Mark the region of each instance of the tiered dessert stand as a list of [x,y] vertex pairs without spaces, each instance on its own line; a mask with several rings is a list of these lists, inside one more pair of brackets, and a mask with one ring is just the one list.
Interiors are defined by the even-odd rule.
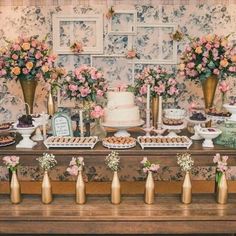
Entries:
[[184,122],[183,120],[183,124],[179,125],[167,125],[163,124],[162,127],[164,129],[168,130],[168,132],[169,132],[167,136],[172,137],[177,137],[178,135],[181,131],[181,130],[185,129],[187,125],[185,120]]

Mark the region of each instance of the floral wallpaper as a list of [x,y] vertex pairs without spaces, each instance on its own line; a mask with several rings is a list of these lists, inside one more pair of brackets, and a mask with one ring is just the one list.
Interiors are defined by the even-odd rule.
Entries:
[[[67,0],[56,1],[46,0],[45,4],[29,5],[29,1],[23,1],[18,5],[13,1],[4,1],[0,2],[0,46],[6,46],[6,40],[13,39],[23,33],[27,35],[38,34],[43,38],[48,35],[47,40],[52,49],[53,44],[52,29],[52,14],[78,15],[95,14],[104,14],[103,38],[104,46],[102,55],[59,55],[57,61],[59,65],[64,65],[69,71],[80,64],[90,64],[102,68],[110,84],[114,85],[121,81],[132,84],[136,74],[146,66],[154,66],[158,62],[150,63],[140,63],[138,59],[125,59],[125,53],[133,46],[140,55],[140,59],[170,61],[174,56],[174,44],[177,48],[177,59],[173,64],[161,63],[163,67],[177,69],[176,65],[188,40],[186,36],[179,42],[174,42],[170,36],[174,28],[167,26],[171,24],[175,26],[185,34],[192,36],[199,36],[211,33],[226,35],[232,33],[230,40],[236,41],[235,27],[236,23],[236,1],[205,1],[189,0],[169,1],[157,0],[153,1],[147,0],[108,1],[104,0],[94,0],[72,1],[76,4],[67,4]],[[19,82],[11,81],[5,81],[0,78],[0,122],[14,120],[24,111],[23,97]],[[166,27],[137,27],[137,35],[113,35],[108,32],[109,21],[105,16],[111,1],[115,10],[137,10],[137,25],[166,25]],[[191,82],[176,78],[181,82],[182,92],[179,97],[172,98],[163,105],[168,106],[178,106],[186,108],[191,101],[198,101],[203,105],[202,91],[200,87]],[[76,24],[69,22],[63,22],[60,28],[61,34],[66,36],[59,39],[62,46],[71,43],[67,33],[71,24],[76,37],[82,37],[85,43],[94,44],[92,30],[89,35],[81,22]],[[114,31],[125,30],[130,30],[130,26],[133,22],[133,16],[129,14],[117,15],[112,21]],[[34,112],[46,111],[46,93],[42,85],[38,85],[35,98]],[[164,167],[158,179],[179,179],[181,175],[178,170]],[[87,178],[91,180],[103,180],[102,174],[105,170],[96,168],[91,166],[86,169]],[[205,166],[204,168],[194,170],[194,178],[212,179],[213,169]],[[231,90],[227,92],[227,96],[236,95],[236,79],[228,78]],[[54,171],[54,179],[60,179],[64,180],[69,178],[62,169]],[[36,167],[28,167],[29,175],[24,178],[39,179]],[[130,175],[121,177],[135,180],[140,178],[140,174],[134,169]],[[0,179],[7,179],[7,174],[5,168],[0,168]],[[221,104],[221,97],[217,89],[215,99],[215,104]],[[23,167],[20,172],[23,177],[26,171]],[[90,24],[89,28],[94,27]]]

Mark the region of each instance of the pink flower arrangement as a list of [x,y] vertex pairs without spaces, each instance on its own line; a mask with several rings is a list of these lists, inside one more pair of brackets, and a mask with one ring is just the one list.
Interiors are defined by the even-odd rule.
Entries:
[[142,161],[139,163],[141,163],[143,172],[146,173],[150,171],[153,172],[157,172],[159,170],[160,166],[159,164],[155,164],[150,162],[151,161],[148,161],[147,157],[144,157]]
[[228,157],[229,156],[221,156],[218,152],[214,157],[212,162],[217,164],[216,171],[216,182],[219,183],[221,178],[224,172],[225,173],[228,169],[227,163]]
[[46,45],[45,40],[42,41],[38,40],[38,35],[27,37],[20,36],[16,40],[12,42],[8,42],[7,50],[1,50],[0,57],[0,76],[9,79],[27,79],[25,80],[43,79],[46,81],[50,76],[52,67],[53,67],[56,57],[55,55],[50,55],[48,46]]
[[64,93],[65,98],[74,99],[79,101],[84,100],[89,101],[96,102],[97,97],[104,97],[108,87],[107,83],[104,77],[102,72],[93,67],[86,65],[81,65],[81,66],[77,68],[72,72],[68,74],[68,78],[63,81],[62,86]]
[[147,86],[150,85],[151,92],[151,96],[154,97],[159,95],[166,99],[167,98],[173,97],[179,95],[180,91],[179,88],[179,84],[174,77],[174,73],[169,73],[163,68],[159,66],[160,67],[152,68],[144,68],[144,69],[137,77],[135,83],[135,91],[136,95],[141,96],[145,96],[147,93]]
[[104,109],[99,105],[95,105],[97,106],[92,107],[91,113],[91,117],[95,119],[98,119],[103,117],[104,115]]
[[82,170],[84,166],[84,158],[82,157],[72,157],[72,159],[69,164],[69,168],[68,166],[67,171],[70,175],[74,176],[77,176],[79,171],[83,171]]
[[17,168],[19,164],[20,157],[18,156],[4,156],[3,158],[3,162],[6,166],[6,167],[12,171],[16,171]]
[[138,53],[133,49],[129,50],[128,50],[126,54],[126,58],[129,59],[138,58],[139,60],[140,57]]
[[83,44],[81,42],[77,41],[74,43],[73,43],[71,47],[70,47],[72,51],[72,52],[77,53],[79,53],[83,52]]
[[228,40],[229,35],[225,37],[214,34],[209,35],[199,38],[195,38],[191,40],[189,45],[186,47],[181,59],[182,61],[179,67],[179,72],[185,79],[189,79],[197,82],[201,82],[211,75],[215,75],[221,80],[225,79],[229,75],[236,75],[236,54],[235,45],[229,45]]

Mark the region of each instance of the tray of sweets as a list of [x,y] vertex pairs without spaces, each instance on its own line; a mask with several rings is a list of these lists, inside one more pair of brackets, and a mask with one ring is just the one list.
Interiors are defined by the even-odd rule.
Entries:
[[44,145],[48,148],[59,148],[63,147],[76,148],[89,148],[93,149],[97,142],[98,142],[98,138],[97,136],[83,137],[73,137],[67,136],[63,137],[55,136],[50,136],[52,137],[48,137],[44,142]]
[[104,138],[102,143],[105,147],[113,149],[126,149],[131,148],[136,146],[136,139],[131,137],[117,137],[114,136],[110,137]]
[[14,144],[15,142],[15,137],[14,135],[16,134],[12,133],[8,133],[10,134],[0,135],[0,147],[2,147]]
[[166,147],[184,147],[188,149],[192,145],[192,141],[186,136],[178,136],[174,137],[164,136],[139,136],[137,139],[142,149],[147,148],[154,148],[159,147],[157,148]]

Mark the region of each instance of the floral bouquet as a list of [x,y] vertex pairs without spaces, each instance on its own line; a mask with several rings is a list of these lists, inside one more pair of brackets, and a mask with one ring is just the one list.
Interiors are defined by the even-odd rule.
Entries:
[[191,158],[191,154],[189,153],[184,153],[182,154],[177,154],[177,163],[180,167],[182,171],[187,172],[189,172],[192,168],[194,164],[194,160]]
[[148,173],[149,171],[154,173],[158,171],[160,167],[160,165],[158,164],[152,163],[149,161],[148,161],[147,157],[144,157],[142,161],[140,162],[142,166],[142,169],[144,173]]
[[66,80],[62,83],[63,88],[64,94],[63,94],[66,98],[73,99],[80,101],[82,100],[95,102],[97,97],[104,97],[108,86],[102,72],[93,67],[88,66],[86,65],[82,65],[74,70],[74,71],[67,76]]
[[48,171],[55,167],[57,163],[57,160],[56,160],[54,155],[53,154],[45,153],[44,152],[43,156],[40,157],[35,160],[38,160],[40,168],[44,171]]
[[19,162],[20,158],[19,156],[6,156],[4,157],[3,158],[3,162],[6,166],[11,172],[16,171],[18,166],[19,166]]
[[76,53],[80,53],[83,52],[83,44],[81,42],[77,41],[76,42],[72,44],[70,48],[71,48],[72,52]]
[[222,158],[218,152],[214,157],[212,162],[217,164],[216,171],[216,181],[219,185],[222,176],[224,172],[225,173],[228,169],[227,163],[228,157],[229,156],[222,156]]
[[119,153],[115,151],[113,151],[108,155],[107,155],[105,159],[105,163],[107,166],[107,167],[113,171],[118,171],[119,169],[120,158],[119,157]]
[[104,110],[100,105],[96,105],[94,106],[93,106],[90,115],[91,113],[91,118],[95,119],[99,119],[103,117],[104,115]]
[[183,54],[181,59],[182,61],[179,67],[180,71],[180,75],[184,76],[185,79],[189,79],[195,81],[196,83],[204,81],[208,76],[215,75],[221,80],[225,79],[227,76],[236,74],[236,56],[235,45],[229,45],[228,40],[229,35],[225,37],[214,34],[209,35],[198,38],[191,39],[190,44],[186,48]]
[[84,164],[84,158],[82,157],[72,157],[72,159],[69,164],[69,168],[68,166],[67,171],[70,175],[74,176],[77,176],[79,171],[82,171]]
[[56,58],[54,55],[50,55],[49,49],[44,39],[43,41],[38,40],[38,35],[34,36],[28,37],[19,36],[16,40],[12,42],[8,42],[7,48],[3,49],[0,54],[0,77],[3,77],[7,79],[12,79],[37,80],[44,79],[45,81],[49,78],[51,73],[51,69],[53,66]]
[[135,85],[135,91],[136,95],[141,96],[143,96],[147,94],[147,86],[150,85],[150,89],[151,97],[161,96],[165,99],[175,96],[176,96],[180,93],[179,89],[179,85],[174,77],[174,73],[168,73],[165,68],[158,67],[156,68],[145,68],[141,74],[139,74],[136,80]]

